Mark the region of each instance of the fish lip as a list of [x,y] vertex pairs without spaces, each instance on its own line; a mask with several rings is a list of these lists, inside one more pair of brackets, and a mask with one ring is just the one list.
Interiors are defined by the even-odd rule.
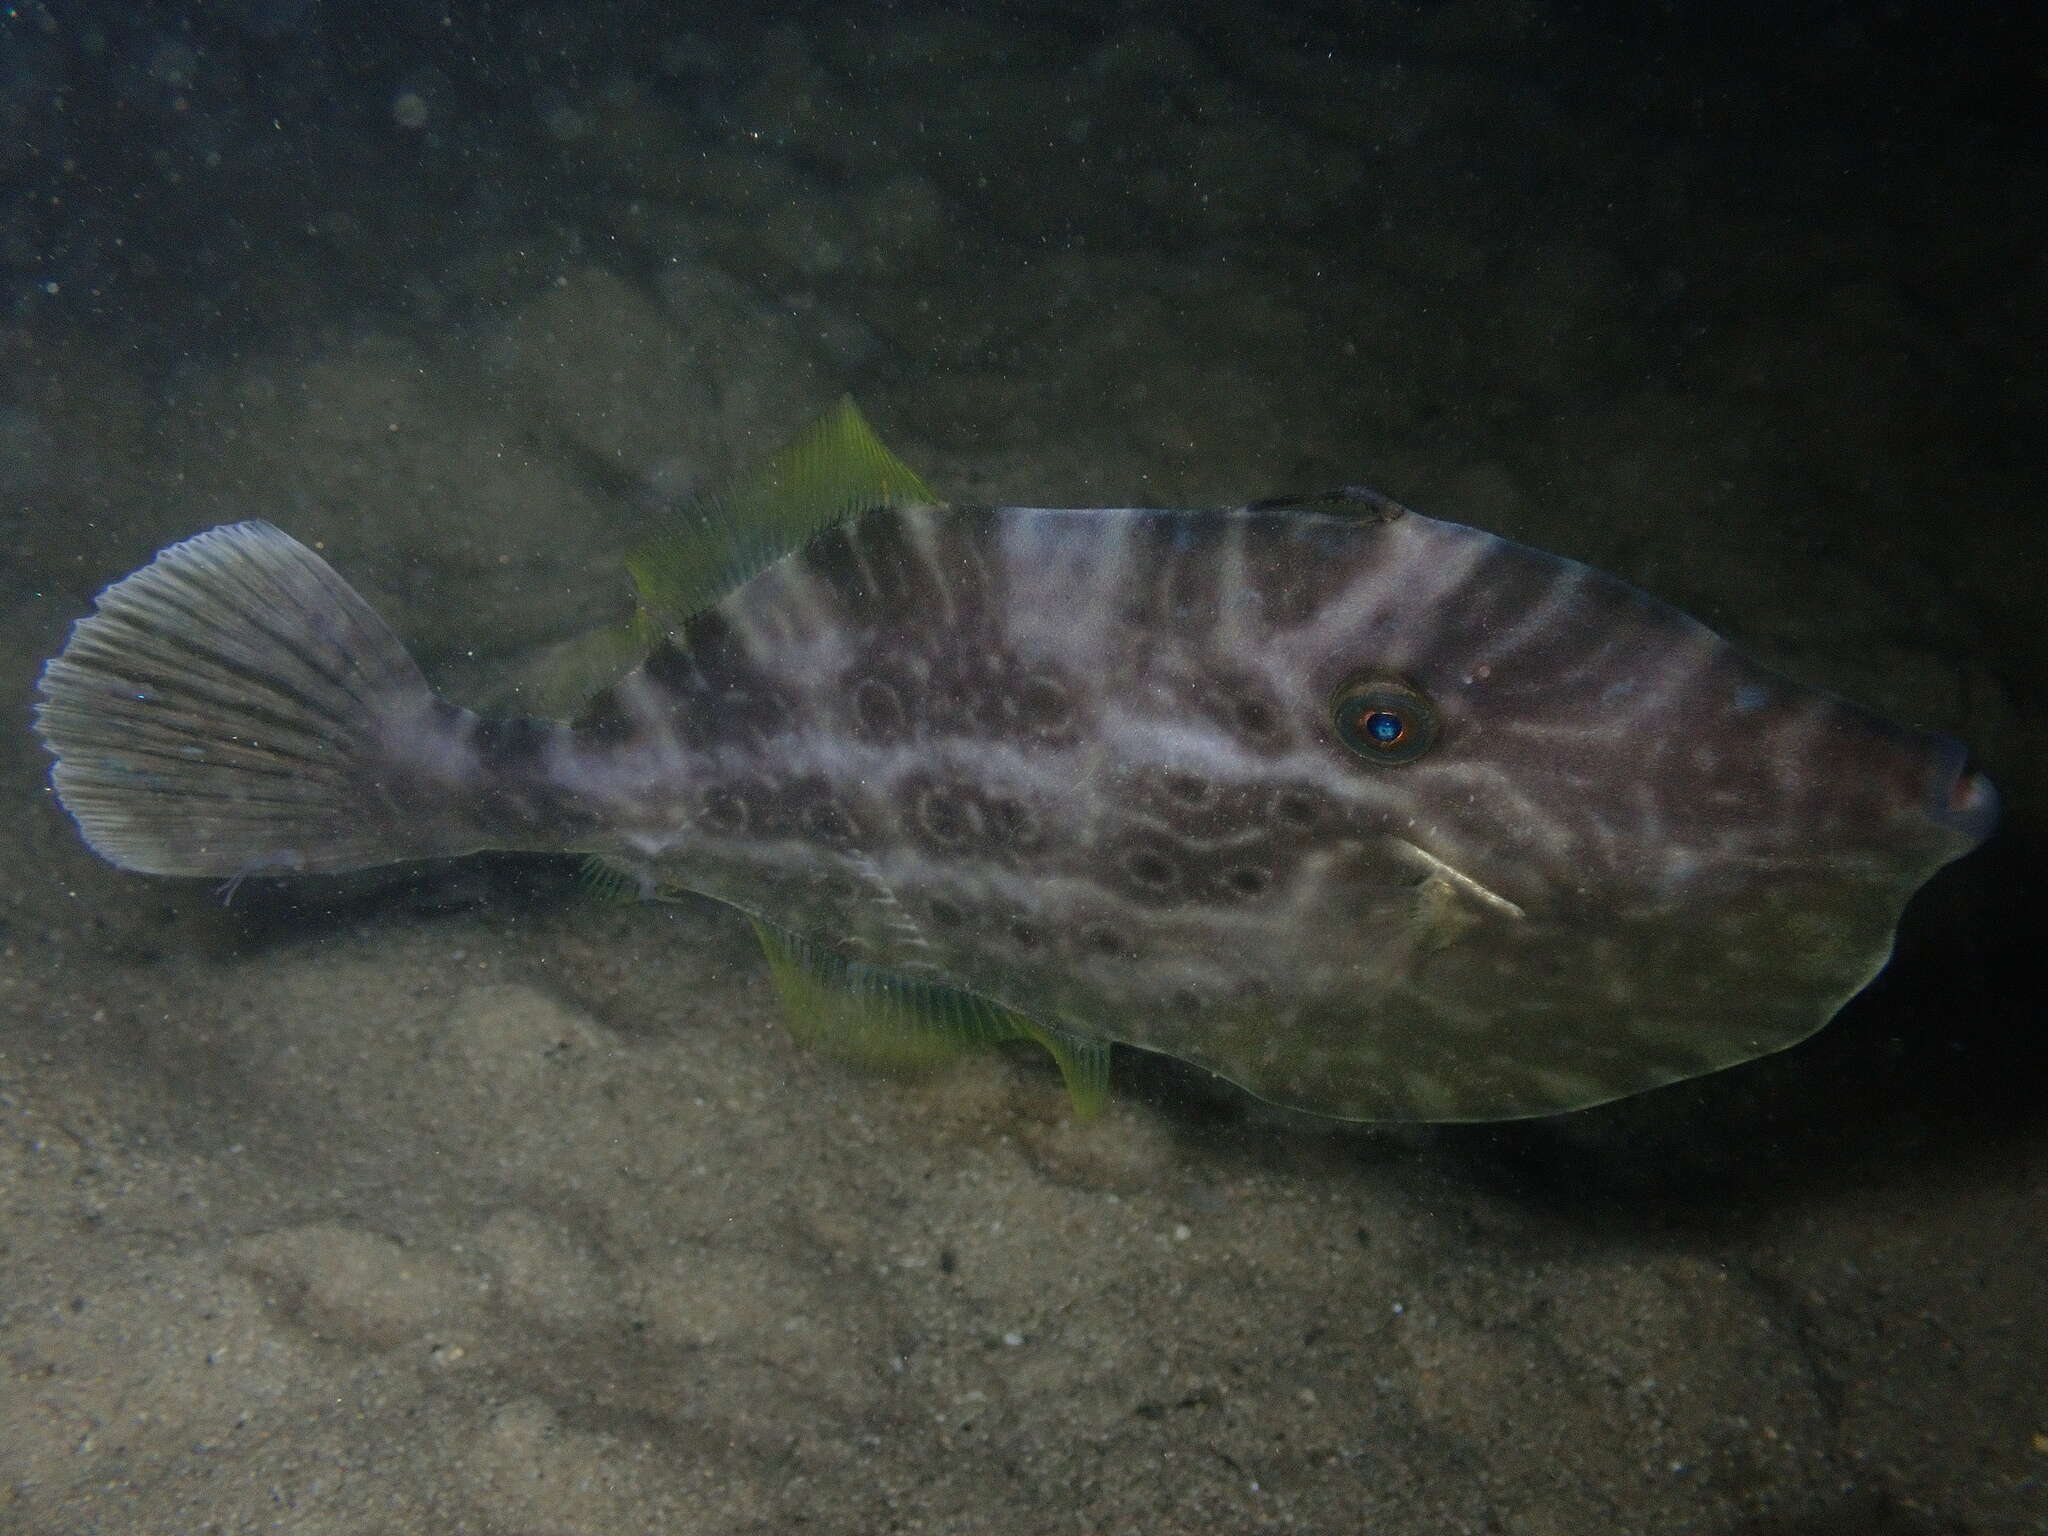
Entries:
[[1933,758],[1927,784],[1926,811],[1930,819],[1967,837],[1972,845],[1983,841],[1994,829],[2000,816],[2001,797],[1989,779],[1971,765],[1968,749],[1958,738],[1942,733],[1932,738]]

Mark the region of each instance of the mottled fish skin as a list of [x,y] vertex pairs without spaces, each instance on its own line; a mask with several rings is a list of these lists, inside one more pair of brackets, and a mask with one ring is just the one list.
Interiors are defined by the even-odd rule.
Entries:
[[[1381,1120],[1502,1119],[1579,1108],[1756,1057],[1805,1038],[1880,969],[1911,893],[1990,832],[1997,796],[1949,738],[1912,732],[1766,671],[1692,619],[1589,567],[1357,493],[1223,511],[885,506],[825,530],[685,623],[573,725],[479,718],[435,699],[383,623],[313,553],[262,523],[201,534],[106,593],[46,673],[39,727],[55,752],[57,790],[96,849],[126,867],[176,875],[329,868],[493,848],[595,852],[657,887],[705,892],[833,954],[976,993],[1079,1039],[1127,1041],[1204,1065],[1265,1099],[1329,1116]],[[1408,762],[1349,744],[1332,711],[1361,681],[1393,689],[1436,727]]]
[[[877,511],[823,535],[725,598],[598,704],[583,729],[475,735],[480,775],[520,827],[575,829],[551,844],[604,851],[656,883],[704,892],[850,956],[944,979],[1038,1017],[1199,1062],[1269,1101],[1351,1119],[1505,1118],[1597,1103],[1744,1060],[1804,1038],[1882,967],[1905,898],[1988,831],[1993,797],[1947,739],[1910,732],[1760,668],[1694,620],[1587,566],[1375,501],[1355,511],[1269,507],[1220,512],[921,507]],[[1398,767],[1360,759],[1331,729],[1331,696],[1358,673],[1398,677],[1434,702],[1441,724],[1431,752]]]

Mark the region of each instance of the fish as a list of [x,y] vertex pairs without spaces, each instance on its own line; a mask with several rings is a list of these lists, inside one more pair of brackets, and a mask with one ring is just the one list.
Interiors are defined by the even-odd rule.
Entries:
[[1001,1039],[1045,1046],[1083,1112],[1105,1102],[1114,1044],[1167,1054],[1292,1110],[1356,1121],[1489,1121],[1562,1114],[1786,1049],[1819,1029],[1886,964],[1908,898],[1993,831],[1999,795],[1954,737],[1905,727],[1768,670],[1702,624],[1612,575],[1353,487],[1209,510],[958,505],[941,502],[878,441],[849,399],[740,488],[694,504],[632,560],[632,617],[561,649],[548,709],[482,714],[443,699],[385,622],[319,554],[262,520],[201,532],[105,590],[42,673],[36,727],[52,755],[54,792],[92,849],[126,871],[213,878],[329,872],[493,850],[580,855],[627,895],[714,897],[751,921],[798,1034],[874,1061],[916,1064]]

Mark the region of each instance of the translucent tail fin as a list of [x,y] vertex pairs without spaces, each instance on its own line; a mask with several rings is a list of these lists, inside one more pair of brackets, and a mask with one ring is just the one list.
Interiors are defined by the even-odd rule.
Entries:
[[340,870],[459,850],[438,817],[407,807],[406,768],[394,757],[394,744],[459,730],[466,713],[441,704],[388,626],[321,558],[268,523],[253,521],[216,528],[163,551],[153,563],[106,590],[41,676],[37,728],[57,759],[52,778],[59,798],[95,851],[122,868],[158,874],[231,876],[270,872]]

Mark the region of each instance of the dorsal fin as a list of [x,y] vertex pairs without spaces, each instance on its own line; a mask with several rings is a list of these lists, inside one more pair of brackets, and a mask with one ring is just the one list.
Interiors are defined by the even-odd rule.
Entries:
[[1390,522],[1409,514],[1409,509],[1384,494],[1365,486],[1347,485],[1310,493],[1272,496],[1247,504],[1242,511],[1259,513],[1293,511],[1321,513],[1329,516],[1346,517],[1365,523]]
[[791,1031],[802,1042],[883,1070],[926,1070],[974,1049],[1013,1039],[1036,1040],[1055,1060],[1077,1114],[1094,1115],[1108,1102],[1109,1042],[1055,1027],[971,992],[890,968],[849,959],[757,918],[753,920]]
[[576,719],[589,703],[636,666],[690,617],[825,528],[878,507],[908,505],[933,500],[926,485],[878,439],[849,395],[761,466],[721,492],[695,499],[674,514],[670,529],[634,551],[626,562],[635,590],[635,610],[620,623],[575,636],[542,650],[484,702],[551,719]]
[[874,508],[931,501],[930,489],[877,438],[850,395],[755,471],[722,492],[694,500],[679,511],[671,529],[628,557],[643,620],[654,634],[667,633],[826,528]]

